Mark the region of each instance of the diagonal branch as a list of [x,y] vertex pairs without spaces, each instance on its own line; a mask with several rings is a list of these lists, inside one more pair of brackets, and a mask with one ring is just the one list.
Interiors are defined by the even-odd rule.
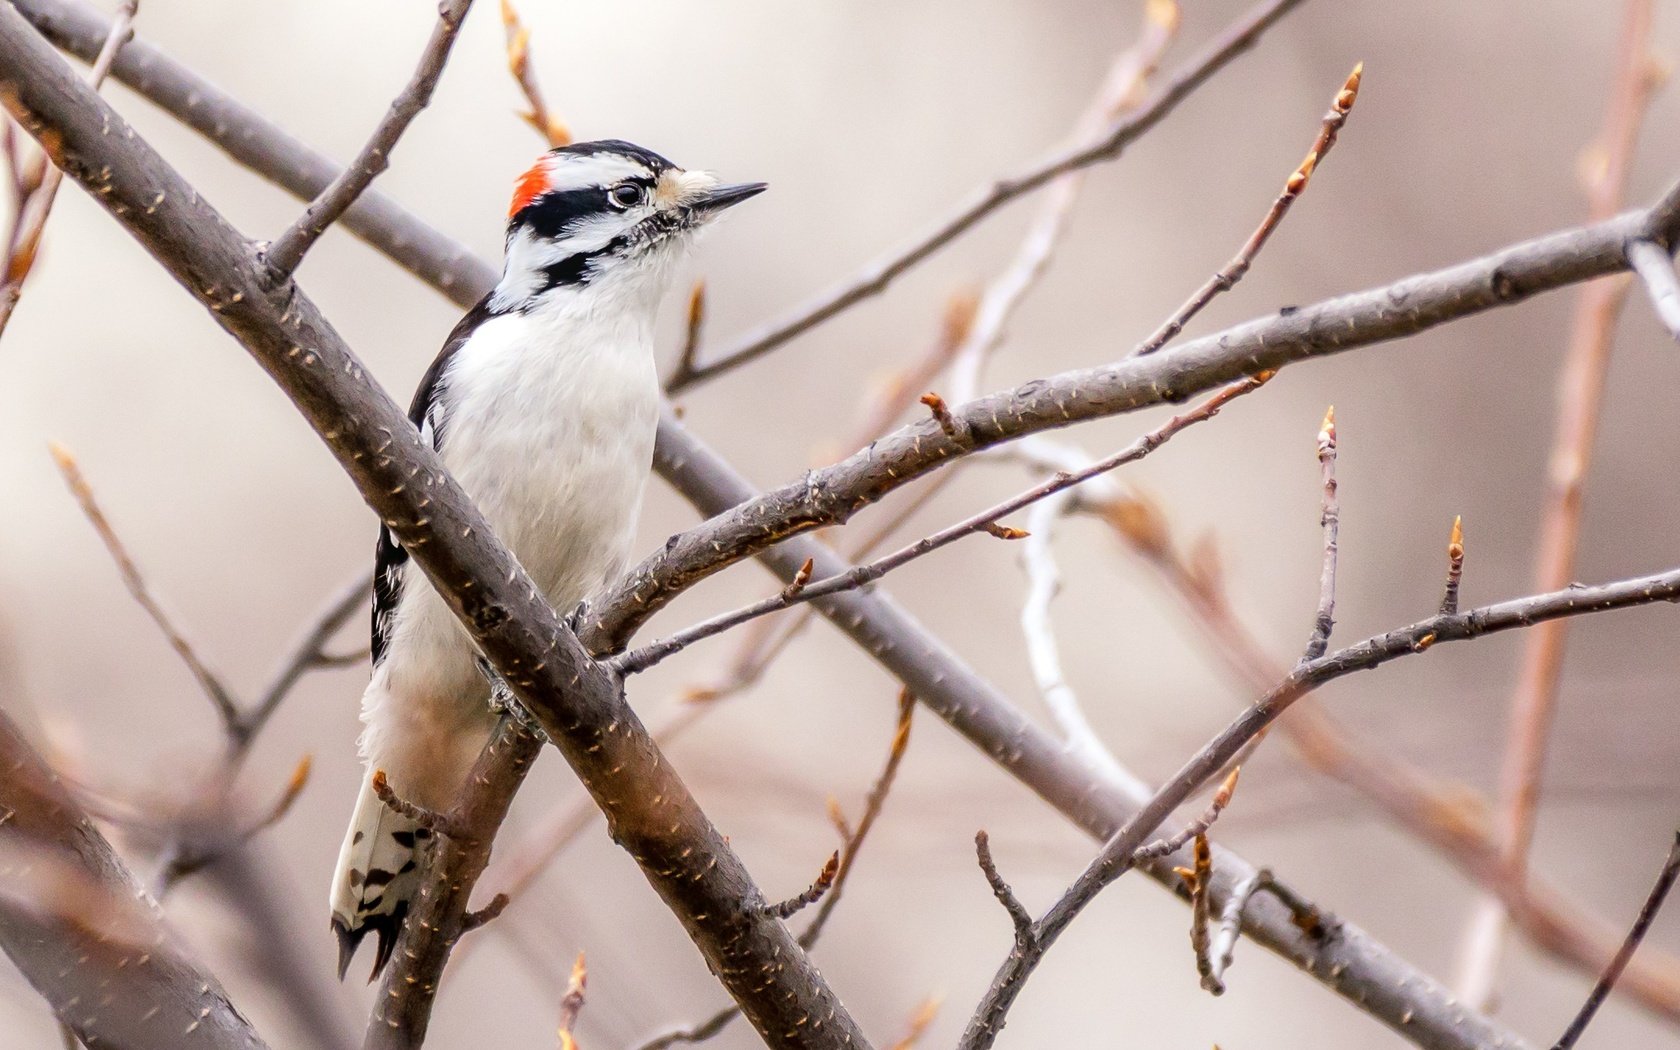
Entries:
[[414,73],[352,162],[310,203],[303,214],[275,240],[264,256],[277,281],[291,275],[318,238],[350,208],[376,177],[388,168],[390,154],[411,122],[429,102],[472,0],[443,0],[437,5],[438,19]]
[[667,387],[670,394],[735,369],[758,358],[883,290],[896,278],[939,251],[1002,206],[1070,172],[1119,157],[1127,147],[1171,113],[1184,100],[1237,57],[1249,50],[1269,28],[1300,4],[1301,0],[1266,0],[1229,27],[1168,80],[1136,111],[1114,122],[1107,133],[1094,142],[1060,148],[1015,175],[1002,178],[975,193],[927,233],[907,247],[867,267],[863,272],[782,317],[748,333],[711,361],[697,364]]
[[1613,988],[1656,917],[1680,873],[1680,835],[1677,836],[1648,896],[1622,944],[1575,1017],[1555,1045],[1553,1050],[1568,1050],[1573,1047]]
[[[426,573],[519,700],[533,713],[611,820],[614,834],[688,930],[707,962],[759,1031],[802,1047],[866,1047],[862,1033],[782,924],[757,910],[763,899],[734,851],[708,819],[625,702],[618,679],[596,663],[552,609],[395,404],[367,376],[365,368],[295,283],[276,283],[253,247],[180,178],[123,119],[85,86],[10,5],[0,6],[0,96],[15,119],[37,137],[50,133],[60,145],[62,166],[185,286],[275,379],[326,443],[366,500]],[[406,981],[411,958],[433,965],[453,944],[446,925],[415,916],[406,925],[380,1004],[423,1030],[437,982]],[[463,908],[477,872],[451,882],[450,907]],[[431,951],[415,953],[413,942],[430,938]],[[422,1003],[424,1010],[404,1012],[405,1002]]]
[[993,1044],[1015,999],[1050,947],[1099,892],[1137,865],[1146,838],[1198,789],[1221,770],[1298,699],[1334,679],[1428,650],[1438,643],[1461,640],[1583,614],[1680,599],[1680,568],[1669,572],[1592,587],[1577,587],[1521,598],[1452,615],[1440,615],[1382,634],[1304,663],[1194,755],[1109,841],[1060,899],[1032,925],[1030,938],[1010,953],[972,1017],[960,1045],[961,1050],[984,1050]]
[[72,454],[56,443],[51,446],[52,455],[69,489],[115,563],[127,589],[164,636],[171,648],[175,651],[211,702],[230,736],[234,734],[241,721],[241,714],[229,688],[198,654],[197,649],[164,609],[103,512]]
[[48,1000],[59,1020],[87,1046],[158,1047],[181,1046],[186,1035],[192,1045],[227,1050],[260,1050],[265,1044],[229,1000],[217,981],[188,957],[163,924],[159,910],[62,783],[4,713],[0,714],[0,812],[0,869],[5,875],[0,893],[0,946],[34,987]]
[[[996,529],[999,519],[1126,464],[1143,459],[1187,427],[1213,418],[1227,403],[1260,387],[1272,376],[1264,373],[1224,388],[1198,406],[1172,419],[1114,454],[1075,472],[1061,472],[1044,482],[891,553],[840,574],[809,583],[798,578],[774,596],[715,617],[615,659],[613,664],[621,674],[639,673],[692,644],[762,616],[812,600],[865,586],[907,563],[975,533]],[[1007,530],[1002,538],[1022,538]],[[936,395],[927,395],[942,407]]]
[[[922,701],[1008,771],[1094,836],[1106,839],[1136,807],[1136,797],[1026,720],[992,684],[980,677],[884,594],[859,592],[814,603],[831,622],[915,690]],[[1311,938],[1295,927],[1288,912],[1259,902],[1243,914],[1244,931],[1419,1045],[1462,1048],[1521,1041],[1455,1003],[1444,988],[1350,924],[1339,923],[1335,940]],[[113,74],[227,151],[231,157],[301,197],[317,194],[338,172],[331,161],[138,39],[120,54]],[[363,196],[344,218],[346,228],[463,307],[469,307],[494,281],[495,271],[465,248],[374,191]],[[759,498],[743,477],[668,417],[661,425],[659,470],[705,513],[717,514]],[[14,0],[18,9],[64,46],[87,58],[98,50],[108,23],[79,0]],[[1601,257],[1622,234],[1619,227],[1581,238],[1571,232],[1553,239],[1550,262],[1569,261],[1556,283],[1581,280],[1615,266]],[[831,551],[808,537],[793,537],[761,556],[786,579],[809,557],[824,576],[848,567]],[[1430,307],[1430,325],[1485,308],[1478,296],[1462,294],[1499,274],[1497,260]],[[1215,847],[1215,899],[1253,871],[1239,859]],[[1668,229],[1680,212],[1680,186],[1655,208],[1625,225]],[[1284,343],[1310,333],[1281,318],[1234,329]],[[1406,302],[1411,280],[1377,290],[1366,302]],[[1370,342],[1406,332],[1371,330],[1370,314],[1361,310],[1357,330]],[[1349,317],[1330,310],[1320,321],[1325,330],[1348,321]],[[1152,866],[1148,874],[1164,882],[1177,882],[1166,867]],[[1499,281],[1508,294],[1520,286]]]

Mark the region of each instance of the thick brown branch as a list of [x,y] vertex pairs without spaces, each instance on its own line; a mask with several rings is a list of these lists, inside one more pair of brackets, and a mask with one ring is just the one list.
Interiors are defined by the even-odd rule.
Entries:
[[[1135,796],[1024,718],[993,685],[979,676],[882,593],[854,592],[816,603],[822,614],[901,679],[912,685],[925,703],[986,753],[1094,836],[1106,839],[1135,808]],[[1474,1013],[1463,1012],[1445,989],[1350,924],[1338,924],[1335,940],[1306,935],[1294,925],[1288,912],[1261,902],[1244,914],[1244,931],[1415,1042],[1429,1046],[1468,1048],[1494,1043],[1517,1046],[1521,1041]],[[261,175],[305,199],[317,193],[338,173],[331,161],[138,39],[121,52],[113,74]],[[471,306],[494,282],[495,271],[463,247],[372,190],[347,213],[342,225],[463,307]],[[717,514],[760,497],[729,465],[668,417],[661,425],[659,470],[705,513]],[[16,0],[16,7],[64,46],[90,59],[104,38],[107,22],[80,0]],[[1580,280],[1612,267],[1598,256],[1605,243],[1623,239],[1614,229],[1553,238],[1550,261],[1570,260],[1556,283]],[[848,568],[829,548],[798,536],[761,555],[785,580],[809,557],[825,576]],[[1430,305],[1429,325],[1482,309],[1487,305],[1461,288]],[[1679,183],[1654,209],[1627,224],[1668,230],[1680,214]],[[1253,870],[1239,859],[1215,847],[1216,896]],[[1291,323],[1262,325],[1257,333],[1268,338],[1303,338],[1307,332]],[[1399,329],[1364,329],[1363,338],[1374,341],[1416,330],[1418,316],[1407,315]],[[1410,281],[1378,290],[1383,302],[1406,302]],[[1497,260],[1470,279],[1471,288],[1499,272]],[[1331,310],[1321,319],[1326,330],[1349,319]],[[1165,882],[1174,878],[1166,868],[1152,864],[1150,875]],[[1570,938],[1554,925],[1543,936]],[[1525,286],[1500,281],[1508,294]],[[1361,307],[1360,318],[1367,326],[1373,316]]]
[[[127,123],[81,83],[10,5],[0,8],[0,55],[5,105],[19,123],[38,136],[50,130],[61,142],[64,171],[86,187],[268,370],[319,433],[367,500],[452,606],[512,691],[533,713],[612,820],[614,836],[634,856],[759,1032],[805,1046],[864,1046],[863,1036],[783,925],[756,911],[763,898],[723,836],[712,826],[623,699],[618,679],[594,662],[537,590],[393,402],[369,380],[365,369],[304,294],[289,281],[275,285],[267,264]],[[390,979],[406,983],[409,959],[446,959],[466,902],[452,899],[453,920],[407,924]],[[383,1001],[409,1035],[423,1029],[435,980],[410,996],[424,1007],[407,1013]]]
[[472,0],[442,0],[437,7],[438,19],[415,70],[410,79],[352,162],[312,201],[301,216],[274,241],[264,258],[277,280],[292,274],[316,240],[350,208],[376,177],[388,168],[390,154],[411,122],[429,102]]

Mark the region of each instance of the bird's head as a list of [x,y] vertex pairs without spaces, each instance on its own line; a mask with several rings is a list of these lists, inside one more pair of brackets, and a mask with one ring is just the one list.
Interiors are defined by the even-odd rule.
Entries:
[[549,151],[519,178],[509,209],[506,269],[496,294],[504,307],[522,307],[551,291],[596,288],[657,299],[664,289],[671,265],[696,231],[727,208],[764,191],[765,183],[724,184],[709,172],[684,170],[657,154],[621,140],[576,143]]

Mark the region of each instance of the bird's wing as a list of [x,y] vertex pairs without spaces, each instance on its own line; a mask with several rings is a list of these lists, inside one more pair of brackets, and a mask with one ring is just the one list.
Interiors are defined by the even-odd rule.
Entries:
[[[440,448],[444,421],[439,402],[439,394],[449,363],[478,327],[495,315],[488,305],[490,298],[488,294],[457,323],[418,385],[409,410],[409,419],[434,451]],[[392,618],[402,592],[405,565],[410,558],[388,527],[381,525],[376,547],[371,634],[371,659],[375,668],[381,663],[388,645]]]

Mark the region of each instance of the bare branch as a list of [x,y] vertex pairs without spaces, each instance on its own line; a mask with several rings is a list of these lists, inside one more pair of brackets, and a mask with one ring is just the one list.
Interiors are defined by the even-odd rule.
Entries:
[[239,722],[240,755],[247,749],[250,741],[266,724],[280,704],[309,670],[361,660],[363,653],[359,650],[343,658],[326,653],[326,646],[351,617],[367,608],[371,596],[372,576],[364,573],[342,586],[308,624],[274,673],[253,707]]
[[380,173],[389,168],[389,155],[414,118],[428,105],[472,0],[441,0],[437,8],[438,20],[412,76],[355,158],[288,229],[275,239],[263,258],[277,281],[291,275],[318,238],[344,214]]
[[1131,144],[1167,116],[1176,106],[1234,59],[1252,47],[1266,30],[1299,4],[1301,0],[1266,0],[1232,25],[1175,74],[1133,114],[1115,122],[1097,142],[1058,150],[1013,176],[1002,178],[971,196],[931,230],[908,247],[870,265],[863,272],[787,315],[746,334],[728,349],[692,370],[684,383],[667,386],[672,395],[693,384],[738,368],[882,291],[899,276],[943,248],[1005,204],[1072,171],[1117,158]]
[[1340,516],[1336,473],[1337,437],[1333,405],[1326,413],[1318,435],[1317,454],[1321,467],[1322,481],[1321,526],[1323,533],[1323,548],[1320,595],[1312,632],[1304,652],[1303,661],[1312,661],[1322,656],[1327,649],[1334,624],[1339,525]]
[[572,134],[566,124],[548,110],[530,60],[530,32],[524,25],[510,0],[501,0],[501,15],[506,35],[506,46],[509,70],[530,107],[521,117],[541,134],[550,147],[562,147],[572,142]]
[[[1558,377],[1557,417],[1549,455],[1533,578],[1534,590],[1560,589],[1575,577],[1587,477],[1592,465],[1616,328],[1631,283],[1628,277],[1583,286],[1576,298],[1568,347]],[[1569,625],[1558,620],[1527,636],[1511,696],[1507,742],[1500,767],[1496,821],[1504,861],[1518,883],[1525,880],[1547,749],[1559,695]],[[1654,86],[1650,54],[1654,15],[1654,0],[1625,0],[1613,80],[1597,148],[1589,152],[1588,213],[1591,220],[1606,220],[1622,207],[1642,121]],[[1507,917],[1501,900],[1484,897],[1468,926],[1460,969],[1460,989],[1465,1000],[1484,1008],[1493,1001]],[[1626,243],[1649,238],[1631,235]]]
[[[54,165],[45,165],[29,178],[19,182],[13,227],[7,241],[3,279],[0,283],[0,336],[4,332],[20,299],[23,285],[38,258],[41,239],[63,177],[62,171]],[[133,37],[133,21],[137,14],[138,0],[122,0],[87,75],[87,83],[96,89],[101,86],[119,52]],[[11,159],[15,179],[20,175],[18,156],[13,152]]]
[[1363,70],[1363,62],[1356,65],[1333,100],[1330,109],[1323,119],[1319,133],[1306,157],[1288,179],[1283,191],[1274,201],[1266,216],[1233,258],[1177,309],[1172,316],[1134,350],[1134,356],[1154,353],[1179,334],[1187,323],[1218,295],[1231,289],[1244,277],[1297,198],[1305,191],[1316,168],[1333,146],[1356,101]]
[[1451,616],[1435,616],[1300,664],[1294,672],[1194,755],[1114,836],[1056,904],[1033,924],[1034,937],[1028,946],[1017,946],[999,970],[959,1044],[962,1050],[981,1050],[992,1045],[1013,1002],[1049,948],[1099,892],[1135,866],[1142,841],[1183,802],[1301,697],[1334,679],[1427,650],[1442,642],[1469,639],[1562,617],[1680,599],[1680,568],[1662,574],[1529,596]]
[[53,443],[51,452],[60,472],[76,501],[110,554],[130,594],[157,626],[212,703],[230,737],[234,736],[240,723],[240,712],[231,692],[216,672],[212,671],[182,630],[174,622],[154,595],[141,572],[101,509],[74,456],[64,446]]
[[[618,678],[599,665],[552,609],[395,404],[367,378],[367,371],[295,283],[278,286],[246,241],[195,193],[121,117],[77,80],[9,4],[0,8],[0,70],[5,70],[4,106],[31,134],[60,136],[67,174],[97,192],[96,199],[205,305],[282,386],[380,516],[465,624],[478,647],[535,717],[601,805],[614,807],[617,837],[683,922],[708,963],[760,1032],[798,1031],[805,1045],[831,1047],[867,1045],[850,1016],[782,924],[771,917],[740,913],[741,894],[756,895],[750,875],[626,705]],[[404,928],[374,1028],[398,1027],[375,1035],[378,1047],[421,1037],[438,976],[455,934],[475,872],[421,905],[461,909],[447,920],[414,914]]]
[[819,875],[806,890],[794,897],[778,903],[764,906],[766,911],[784,920],[822,899],[833,885],[839,869],[840,859],[840,852],[836,849],[825,863]]
[[[1175,417],[1118,452],[1077,472],[1060,474],[949,527],[845,573],[796,587],[790,586],[768,598],[713,618],[614,659],[613,665],[620,674],[639,673],[692,644],[759,617],[798,604],[864,586],[907,563],[977,532],[990,531],[1000,518],[1120,466],[1144,458],[1185,428],[1212,418],[1229,402],[1260,387],[1270,379],[1272,373],[1264,373],[1226,387],[1193,409]],[[944,402],[931,393],[922,400],[933,399],[935,417],[944,409]],[[1022,538],[1009,529],[1001,538]]]
[[992,856],[987,831],[981,830],[976,833],[975,844],[978,863],[994,895],[1009,916],[1014,930],[1014,938],[1018,947],[1031,946],[1035,939],[1034,924],[1031,915],[1017,897],[998,869]]
[[214,977],[199,968],[163,925],[161,914],[68,791],[4,713],[0,711],[0,805],[6,818],[0,822],[0,867],[6,871],[5,888],[0,894],[0,947],[78,1038],[89,1046],[177,1047],[190,1034],[192,1044],[229,1050],[260,1050],[265,1044],[230,1001]]
[[[816,604],[822,613],[897,676],[912,684],[932,710],[1091,834],[1106,838],[1135,807],[1135,797],[1082,762],[1022,716],[994,686],[976,674],[881,593],[852,592]],[[1340,924],[1334,942],[1304,935],[1283,915],[1261,907],[1244,916],[1246,932],[1410,1039],[1427,1045],[1466,1048],[1500,1042],[1521,1045],[1514,1035],[1457,1006],[1444,989],[1352,925]],[[1459,273],[1466,281],[1393,328],[1370,324],[1380,304],[1406,300],[1418,288],[1411,279],[1361,296],[1370,311],[1321,310],[1314,319],[1324,333],[1349,327],[1359,332],[1361,345],[1422,329],[1503,302],[1614,270],[1609,258],[1630,235],[1663,236],[1680,220],[1680,183],[1649,210],[1581,234],[1571,231],[1540,242],[1540,260],[1529,244]],[[329,183],[338,170],[331,161],[138,39],[119,56],[113,74],[227,151],[235,160],[301,197],[311,197]],[[348,211],[342,225],[466,309],[494,283],[495,269],[374,190]],[[705,513],[718,514],[760,497],[741,476],[669,417],[661,425],[658,469]],[[98,50],[108,23],[77,0],[15,0],[15,6],[62,45],[87,58]],[[760,555],[786,579],[810,556],[821,574],[832,576],[848,566],[810,537],[795,537]],[[1254,336],[1300,348],[1313,338],[1296,313],[1222,333],[1237,340],[1239,353],[1255,350]],[[1248,866],[1215,846],[1216,879],[1241,880]],[[1534,263],[1551,272],[1539,284]],[[1188,344],[1211,348],[1219,336]],[[1475,290],[1487,286],[1499,294],[1486,297]],[[1500,265],[1517,263],[1510,279]],[[1171,878],[1152,865],[1151,877]],[[1338,347],[1320,342],[1319,354]]]
[[1465,553],[1461,516],[1455,516],[1447,549],[1449,566],[1441,604],[1439,610],[1443,615],[1457,613]]
[[557,1029],[560,1050],[576,1050],[576,1045],[572,1032],[585,1001],[585,994],[587,983],[587,971],[584,953],[580,951],[574,962],[568,982],[566,993],[562,1000]]
[[1592,990],[1583,1006],[1554,1046],[1554,1050],[1571,1050],[1611,991],[1651,925],[1680,873],[1680,835],[1677,836],[1646,900],[1620,948]]
[[1208,832],[1231,801],[1240,776],[1241,766],[1237,766],[1228,774],[1204,813],[1173,836],[1141,846],[1135,853],[1135,861],[1139,863],[1152,859],[1170,856],[1176,853],[1194,838],[1202,837]]

